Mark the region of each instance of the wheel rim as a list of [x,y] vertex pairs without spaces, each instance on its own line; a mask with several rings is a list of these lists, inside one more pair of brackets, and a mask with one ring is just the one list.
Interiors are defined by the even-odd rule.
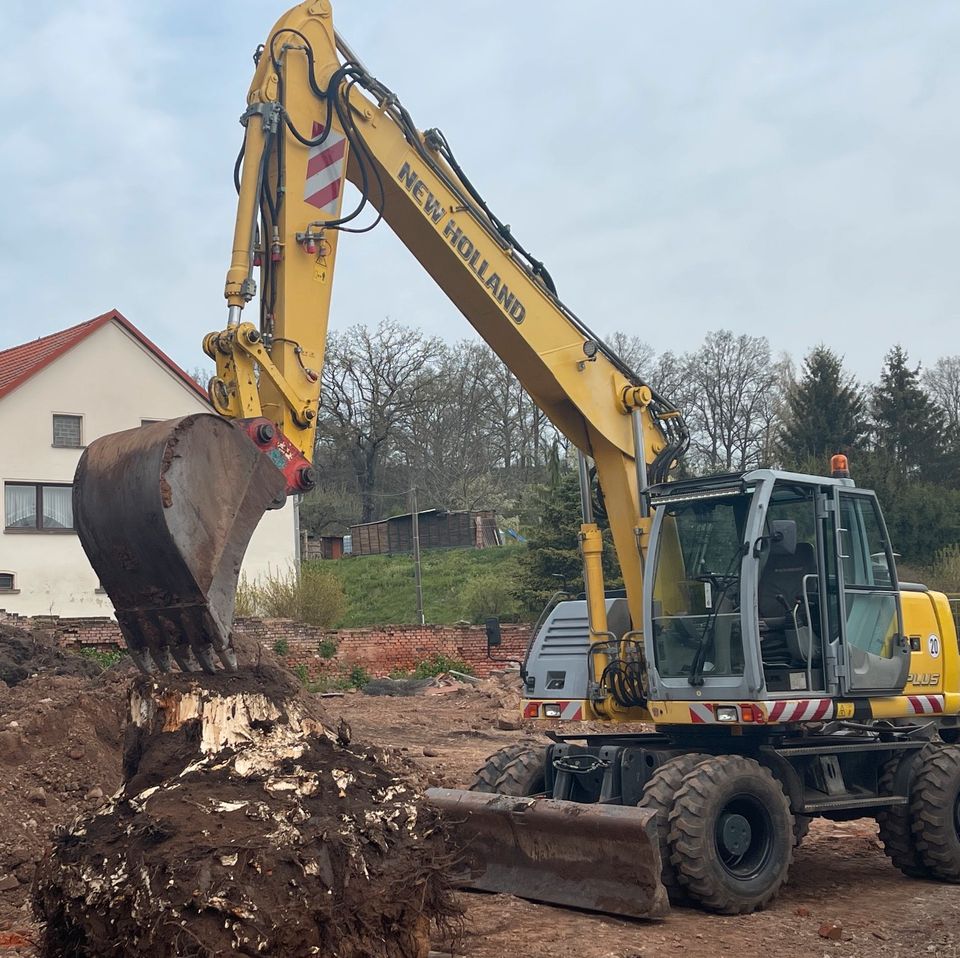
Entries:
[[721,865],[730,876],[740,881],[750,880],[761,872],[770,858],[774,841],[774,831],[772,819],[768,810],[756,797],[742,794],[733,797],[722,809],[717,818],[715,829],[715,846]]

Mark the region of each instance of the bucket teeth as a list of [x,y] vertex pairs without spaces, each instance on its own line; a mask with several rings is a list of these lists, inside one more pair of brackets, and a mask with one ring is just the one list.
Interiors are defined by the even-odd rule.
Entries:
[[157,667],[149,653],[146,649],[131,646],[128,639],[128,651],[135,664],[140,671],[148,675],[153,674],[157,672]]
[[198,672],[201,668],[190,648],[182,645],[171,646],[171,653],[179,668],[183,672]]
[[165,673],[172,671],[172,657],[169,649],[166,645],[161,645],[153,651],[153,658],[160,672]]
[[285,494],[285,477],[242,431],[216,415],[198,414],[101,437],[85,450],[77,469],[74,485],[74,512],[79,540],[111,601],[134,663],[144,672],[169,671],[176,665],[182,670],[216,672],[218,659],[225,669],[238,668],[231,637],[237,583],[244,552],[263,512]]
[[235,650],[229,646],[224,648],[220,648],[216,650],[219,657],[225,669],[229,671],[237,671],[238,665]]
[[213,647],[210,643],[204,646],[193,649],[203,671],[209,674],[216,674],[217,668],[213,656]]

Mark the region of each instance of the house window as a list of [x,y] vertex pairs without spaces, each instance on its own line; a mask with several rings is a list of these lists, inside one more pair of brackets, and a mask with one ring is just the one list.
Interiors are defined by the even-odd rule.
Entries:
[[74,415],[53,414],[53,447],[80,448],[82,444],[81,437],[81,427],[82,417]]
[[10,593],[17,592],[14,573],[0,572],[0,593]]
[[72,486],[66,485],[14,483],[7,482],[5,486],[5,526],[7,531],[69,531],[74,529],[72,502]]

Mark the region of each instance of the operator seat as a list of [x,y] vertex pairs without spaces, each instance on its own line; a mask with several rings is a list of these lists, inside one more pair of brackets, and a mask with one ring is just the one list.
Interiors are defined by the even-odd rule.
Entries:
[[763,631],[782,631],[793,626],[791,611],[799,599],[802,603],[804,576],[817,573],[816,553],[813,544],[796,541],[796,523],[791,520],[776,520],[772,523],[773,533],[770,538],[771,549],[758,583],[758,611]]

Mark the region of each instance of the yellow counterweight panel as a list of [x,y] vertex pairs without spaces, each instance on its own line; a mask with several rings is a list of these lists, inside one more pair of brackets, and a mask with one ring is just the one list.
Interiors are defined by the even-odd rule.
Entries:
[[[958,669],[958,655],[956,635],[946,598],[939,593],[927,592],[903,592],[901,596],[904,632],[911,644],[910,676],[904,690],[907,695],[927,694],[960,691],[957,687]],[[939,608],[938,598],[945,609]]]

